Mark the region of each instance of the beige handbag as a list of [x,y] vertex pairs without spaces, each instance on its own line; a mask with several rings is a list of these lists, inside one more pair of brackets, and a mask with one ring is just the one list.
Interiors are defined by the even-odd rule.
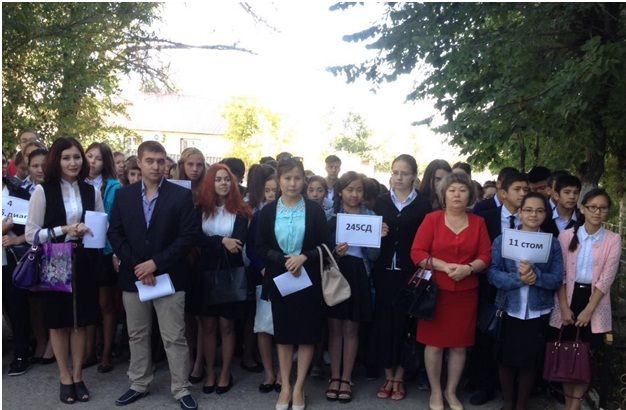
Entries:
[[[350,298],[351,294],[350,286],[348,282],[340,271],[338,266],[332,254],[326,245],[323,244],[317,247],[319,253],[322,288],[324,301],[329,306],[334,306]],[[330,258],[330,265],[325,269],[323,265],[323,255],[322,246]]]

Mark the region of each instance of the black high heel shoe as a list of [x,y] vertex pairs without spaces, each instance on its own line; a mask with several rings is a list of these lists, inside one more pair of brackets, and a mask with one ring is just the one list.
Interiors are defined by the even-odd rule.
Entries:
[[60,401],[66,404],[74,404],[76,401],[76,397],[74,384],[70,384],[66,385],[62,383],[60,383]]
[[215,389],[216,394],[223,394],[227,392],[232,388],[233,384],[233,380],[232,375],[231,375],[227,386],[221,386],[217,385]]
[[206,370],[203,366],[202,372],[200,376],[193,376],[191,373],[188,378],[188,379],[190,383],[195,384],[196,384],[203,380],[206,376]]
[[276,381],[272,382],[274,383],[262,384],[260,384],[258,388],[261,393],[268,393],[272,391],[276,388]]

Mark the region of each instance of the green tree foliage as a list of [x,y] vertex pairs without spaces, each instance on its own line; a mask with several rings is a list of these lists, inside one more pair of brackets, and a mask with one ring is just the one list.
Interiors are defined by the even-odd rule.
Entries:
[[107,116],[125,114],[125,105],[115,98],[119,91],[119,77],[135,71],[146,80],[166,85],[167,74],[164,68],[153,65],[149,43],[156,38],[149,28],[156,17],[160,6],[156,3],[2,3],[3,44],[3,111],[2,115],[4,147],[14,147],[18,129],[33,128],[38,130],[49,140],[61,134],[70,135],[89,140],[115,133],[125,134],[128,130],[108,125]]
[[228,121],[228,128],[225,136],[234,144],[230,155],[242,159],[245,163],[247,167],[257,162],[263,156],[264,148],[263,143],[271,141],[273,146],[273,151],[276,151],[276,145],[280,146],[282,141],[280,133],[281,121],[279,115],[266,108],[260,106],[254,101],[246,97],[234,97],[225,107],[222,116]]
[[[360,32],[343,37],[346,41],[363,42],[378,53],[373,58],[358,64],[328,68],[332,73],[345,75],[349,82],[361,76],[374,83],[392,81],[401,75],[415,75],[418,69],[426,75],[418,77],[406,100],[432,98],[445,122],[436,130],[449,134],[451,143],[459,147],[473,165],[496,167],[514,164],[525,170],[536,164],[573,170],[585,159],[591,165],[583,180],[597,183],[605,171],[605,160],[611,156],[616,163],[622,185],[626,175],[626,103],[626,5],[620,3],[388,3],[379,21]],[[332,8],[341,10],[353,4],[341,3]]]
[[343,122],[343,126],[341,131],[334,141],[334,148],[337,150],[341,150],[358,155],[364,160],[369,160],[373,159],[372,152],[374,147],[370,145],[369,140],[373,132],[368,128],[364,118],[360,115],[352,112],[349,112]]

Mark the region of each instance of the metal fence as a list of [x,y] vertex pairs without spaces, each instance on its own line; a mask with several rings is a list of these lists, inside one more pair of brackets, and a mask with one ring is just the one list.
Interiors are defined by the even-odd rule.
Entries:
[[605,228],[619,234],[622,239],[622,251],[619,270],[611,291],[611,296],[613,323],[613,332],[605,338],[605,347],[599,359],[599,373],[590,390],[589,397],[596,408],[601,409],[620,410],[626,410],[626,226],[622,224],[606,223]]

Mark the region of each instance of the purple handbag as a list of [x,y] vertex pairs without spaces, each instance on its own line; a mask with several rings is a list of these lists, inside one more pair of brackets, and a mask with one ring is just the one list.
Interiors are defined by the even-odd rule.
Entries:
[[31,291],[50,291],[71,293],[73,289],[72,287],[74,268],[73,264],[74,260],[74,250],[77,245],[72,242],[66,242],[56,243],[52,241],[57,238],[52,229],[48,229],[49,241],[40,245],[42,249],[39,280],[38,284],[30,288]]
[[35,286],[39,283],[41,263],[41,257],[42,249],[39,240],[39,231],[36,232],[33,245],[32,245],[17,263],[12,275],[13,282],[16,288],[29,289]]

